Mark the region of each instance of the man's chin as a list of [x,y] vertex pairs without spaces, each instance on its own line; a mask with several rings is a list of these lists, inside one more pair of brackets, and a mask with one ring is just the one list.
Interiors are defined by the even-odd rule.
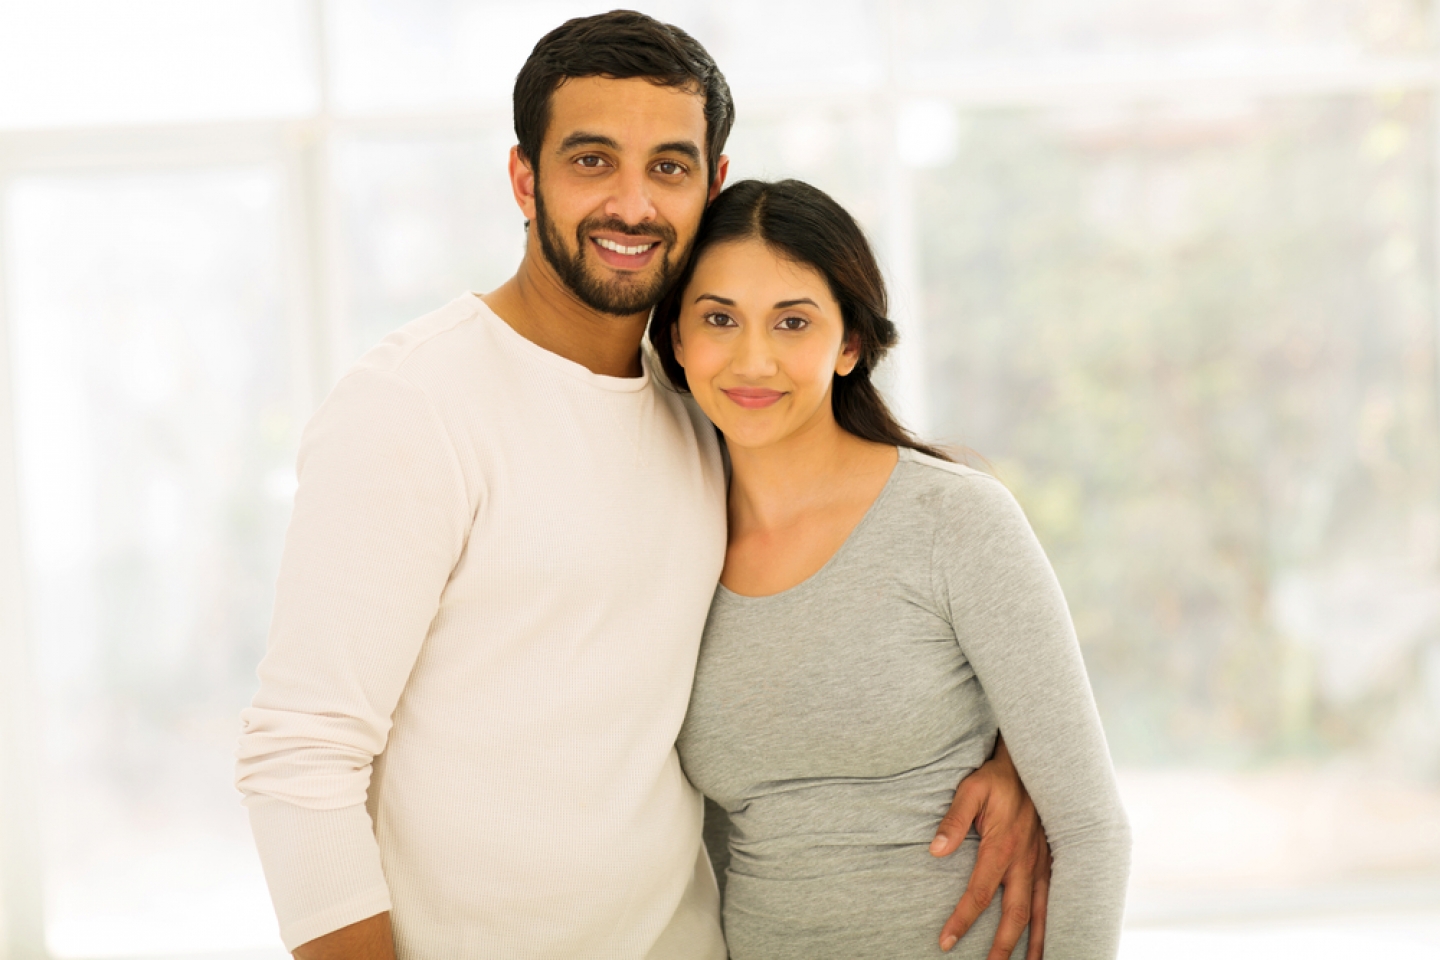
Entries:
[[597,277],[592,271],[587,271],[583,289],[575,291],[589,306],[602,312],[618,316],[627,316],[651,310],[664,294],[664,278],[659,269],[655,268],[641,273],[624,274],[617,276],[613,272],[607,277]]

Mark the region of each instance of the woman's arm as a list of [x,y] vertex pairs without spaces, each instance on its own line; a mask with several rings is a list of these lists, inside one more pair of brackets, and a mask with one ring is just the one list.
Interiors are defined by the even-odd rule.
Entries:
[[1116,956],[1129,866],[1129,832],[1099,718],[1064,599],[1051,568],[1016,502],[998,482],[981,474],[965,474],[939,506],[932,564],[936,595],[949,614],[958,639],[1005,734],[1008,749],[1042,820],[1054,856],[1045,936],[1051,955],[1076,960]]

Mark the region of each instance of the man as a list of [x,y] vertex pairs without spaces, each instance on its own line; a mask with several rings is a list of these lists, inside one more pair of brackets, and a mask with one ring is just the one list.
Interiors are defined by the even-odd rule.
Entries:
[[[343,378],[306,429],[261,688],[243,718],[238,773],[288,949],[301,958],[724,958],[714,877],[700,840],[702,801],[686,781],[673,747],[688,698],[701,630],[725,552],[724,480],[714,430],[646,370],[639,347],[649,311],[682,267],[706,203],[722,189],[733,110],[724,80],[704,50],[684,33],[638,14],[620,12],[568,22],[540,41],[517,79],[510,181],[529,226],[524,259],[514,278],[484,298],[468,295],[396,331]],[[1032,808],[1003,756],[966,781],[933,849],[948,854],[976,818],[990,836],[970,888],[941,937],[957,935],[985,908],[1006,870],[1007,912],[994,955],[1006,957],[1027,920],[1032,877],[1048,863]]]

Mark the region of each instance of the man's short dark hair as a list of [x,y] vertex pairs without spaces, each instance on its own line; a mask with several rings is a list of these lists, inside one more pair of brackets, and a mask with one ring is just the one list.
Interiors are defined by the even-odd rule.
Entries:
[[635,11],[617,10],[603,14],[573,19],[552,30],[538,42],[517,76],[513,97],[515,131],[522,157],[535,168],[550,119],[551,95],[565,80],[595,76],[616,79],[642,78],[661,86],[693,89],[703,97],[706,122],[707,181],[714,182],[720,157],[734,121],[733,99],[725,79],[705,48],[682,30]]

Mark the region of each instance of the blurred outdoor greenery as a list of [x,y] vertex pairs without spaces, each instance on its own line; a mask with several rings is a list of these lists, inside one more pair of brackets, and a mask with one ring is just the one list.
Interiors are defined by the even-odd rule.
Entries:
[[[1329,752],[1390,735],[1417,707],[1440,640],[1432,580],[1440,544],[1440,448],[1437,441],[1431,99],[1421,95],[1375,95],[1241,103],[1220,111],[1138,106],[1106,113],[999,111],[972,114],[955,161],[920,178],[929,375],[938,432],[981,453],[1023,502],[1067,591],[1117,761],[1264,759],[1282,751]],[[1433,731],[1404,753],[1419,764],[1440,739]],[[1296,597],[1332,614],[1328,623],[1294,613]],[[1334,631],[1350,628],[1338,666]]]

